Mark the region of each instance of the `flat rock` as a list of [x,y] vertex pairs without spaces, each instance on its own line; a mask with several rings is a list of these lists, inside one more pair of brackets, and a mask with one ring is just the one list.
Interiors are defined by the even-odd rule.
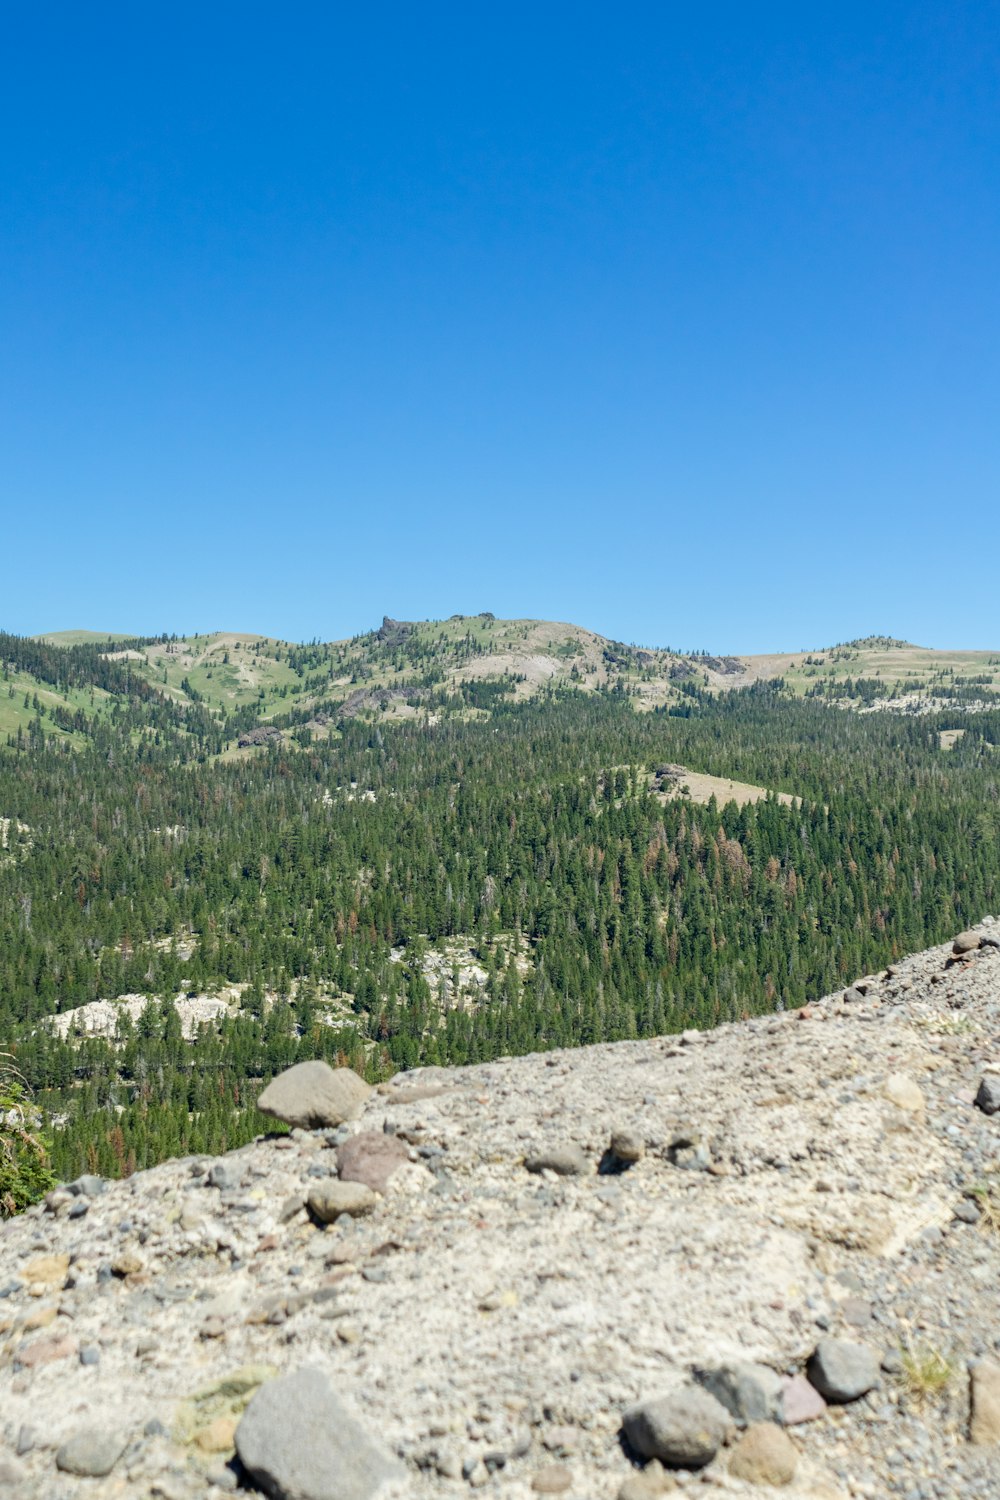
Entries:
[[1000,1365],[983,1359],[972,1366],[970,1373],[970,1442],[979,1445],[1000,1445]]
[[307,1206],[317,1219],[329,1224],[345,1213],[354,1217],[365,1215],[373,1210],[378,1200],[371,1188],[360,1182],[344,1182],[334,1178],[319,1182],[310,1192],[307,1199]]
[[386,1193],[391,1176],[409,1160],[409,1149],[400,1138],[380,1131],[362,1131],[352,1137],[337,1148],[336,1159],[341,1181],[360,1183],[381,1194]]
[[262,1092],[257,1101],[257,1107],[263,1113],[291,1125],[308,1129],[336,1126],[357,1117],[371,1091],[370,1086],[349,1068],[334,1069],[321,1059],[296,1064],[275,1077]]
[[536,1472],[531,1482],[531,1487],[534,1492],[541,1494],[562,1494],[572,1486],[572,1475],[570,1471],[565,1465],[555,1464],[546,1467]]
[[869,1346],[829,1336],[821,1340],[809,1362],[807,1373],[809,1380],[827,1401],[842,1404],[858,1399],[876,1386],[879,1380],[879,1358]]
[[94,1427],[81,1430],[59,1448],[56,1455],[56,1465],[63,1472],[84,1477],[104,1477],[111,1472],[126,1447],[127,1439],[122,1433]]
[[642,1457],[655,1458],[672,1467],[698,1469],[710,1463],[720,1448],[730,1427],[730,1415],[722,1404],[700,1386],[688,1385],[669,1395],[640,1403],[626,1412],[623,1421],[625,1434],[632,1448]]
[[588,1158],[581,1148],[572,1145],[568,1146],[545,1148],[525,1156],[524,1166],[529,1172],[539,1173],[545,1169],[562,1176],[583,1175],[589,1171],[590,1165]]
[[307,1367],[264,1384],[254,1395],[236,1430],[235,1440],[238,1457],[254,1481],[274,1500],[373,1500],[404,1472],[396,1460],[373,1442],[364,1427],[343,1405],[321,1370]]
[[750,1425],[733,1448],[729,1461],[729,1470],[734,1477],[756,1485],[785,1486],[794,1481],[799,1453],[783,1429],[770,1422],[761,1422]]

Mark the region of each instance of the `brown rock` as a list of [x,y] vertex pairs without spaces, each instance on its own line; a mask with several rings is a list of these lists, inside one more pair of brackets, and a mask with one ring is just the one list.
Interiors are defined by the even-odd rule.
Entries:
[[145,1268],[142,1258],[133,1252],[126,1252],[119,1255],[111,1264],[112,1273],[118,1278],[123,1279],[140,1274]]
[[409,1161],[409,1149],[398,1137],[375,1131],[363,1131],[353,1136],[339,1147],[335,1156],[341,1181],[362,1183],[373,1191],[384,1194],[387,1190],[389,1180],[398,1168]]
[[572,1476],[567,1466],[557,1464],[546,1467],[538,1471],[531,1480],[531,1489],[540,1494],[560,1494],[569,1489],[572,1483]]
[[674,1478],[657,1459],[652,1459],[641,1471],[631,1474],[624,1480],[619,1489],[617,1500],[647,1500],[676,1490],[677,1486]]
[[235,1445],[236,1421],[233,1417],[219,1416],[194,1434],[193,1444],[203,1452],[212,1454],[233,1452]]
[[30,1344],[19,1348],[16,1355],[17,1362],[24,1367],[31,1368],[54,1362],[73,1355],[77,1352],[77,1342],[68,1335],[37,1340]]
[[979,949],[981,943],[981,939],[979,934],[973,931],[966,930],[958,935],[953,942],[952,950],[955,955],[960,956]]
[[900,1109],[916,1115],[922,1115],[925,1109],[925,1100],[922,1091],[911,1076],[901,1071],[888,1075],[884,1089],[885,1096]]
[[1000,1445],[1000,1365],[986,1360],[982,1360],[973,1366],[970,1375],[970,1442],[979,1445]]
[[66,1254],[39,1256],[26,1264],[20,1272],[21,1279],[34,1286],[62,1285],[69,1268],[70,1256]]
[[784,1431],[774,1423],[762,1422],[749,1426],[734,1448],[729,1461],[730,1472],[737,1478],[753,1484],[779,1486],[790,1484],[795,1476],[798,1456],[796,1448]]

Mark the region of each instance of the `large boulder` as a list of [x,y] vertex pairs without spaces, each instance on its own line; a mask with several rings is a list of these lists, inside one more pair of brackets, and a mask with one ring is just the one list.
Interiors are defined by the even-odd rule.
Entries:
[[685,1386],[670,1395],[640,1403],[626,1412],[623,1421],[626,1438],[634,1451],[644,1458],[655,1458],[672,1467],[698,1469],[710,1463],[717,1453],[731,1427],[730,1415],[717,1399],[698,1386]]
[[377,1500],[404,1473],[398,1462],[371,1439],[366,1429],[341,1403],[321,1369],[307,1367],[264,1384],[254,1395],[236,1430],[235,1443],[238,1457],[254,1482],[273,1500]]
[[257,1100],[257,1107],[263,1113],[293,1126],[307,1129],[337,1126],[358,1116],[372,1088],[349,1068],[334,1069],[320,1059],[297,1064],[281,1073],[268,1084]]
[[979,1445],[1000,1445],[1000,1365],[983,1359],[973,1365],[970,1372],[970,1441]]

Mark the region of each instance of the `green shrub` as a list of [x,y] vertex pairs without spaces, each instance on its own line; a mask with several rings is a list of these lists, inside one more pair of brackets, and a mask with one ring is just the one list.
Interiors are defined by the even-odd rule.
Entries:
[[30,1101],[30,1092],[8,1053],[0,1053],[0,1218],[9,1218],[37,1201],[54,1185],[55,1179],[50,1164],[49,1146]]

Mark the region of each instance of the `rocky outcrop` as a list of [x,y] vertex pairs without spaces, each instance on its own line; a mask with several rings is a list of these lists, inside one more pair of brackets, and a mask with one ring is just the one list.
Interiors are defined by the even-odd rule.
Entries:
[[370,1090],[356,1076],[315,1063],[276,1078],[261,1098],[294,1128],[218,1158],[172,1161],[120,1183],[82,1177],[0,1230],[0,1485],[32,1500],[220,1500],[235,1489],[303,1500],[429,1500],[482,1490],[505,1500],[564,1493],[571,1500],[641,1500],[659,1494],[836,1500],[993,1495],[1000,1462],[1000,1173],[1000,1115],[979,1092],[1000,1059],[1000,928],[989,921],[957,955],[949,942],[804,1008],[706,1032],[556,1052],[455,1070],[425,1069]]

